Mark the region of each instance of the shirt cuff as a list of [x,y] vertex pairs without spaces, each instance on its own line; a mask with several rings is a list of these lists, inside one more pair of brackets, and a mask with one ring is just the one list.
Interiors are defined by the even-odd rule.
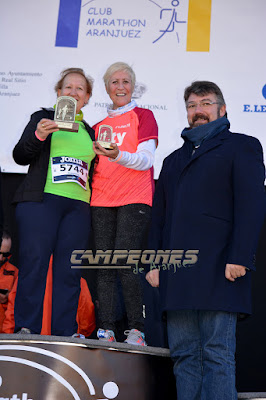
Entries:
[[116,158],[115,159],[111,158],[107,158],[109,159],[109,161],[113,162],[117,162],[122,158],[123,154],[123,152],[119,150],[119,152]]
[[37,133],[37,129],[35,132],[35,134],[36,138],[41,141],[45,141],[45,139],[40,138]]

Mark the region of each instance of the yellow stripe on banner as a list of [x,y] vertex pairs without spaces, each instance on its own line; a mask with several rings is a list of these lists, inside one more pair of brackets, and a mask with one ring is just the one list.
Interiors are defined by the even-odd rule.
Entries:
[[189,0],[188,20],[187,33],[187,51],[191,51],[208,52],[210,45],[210,34],[211,12],[211,6],[212,0]]

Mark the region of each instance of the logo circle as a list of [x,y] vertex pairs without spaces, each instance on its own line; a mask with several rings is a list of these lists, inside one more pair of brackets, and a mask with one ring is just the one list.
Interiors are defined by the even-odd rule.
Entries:
[[266,99],[266,83],[262,89],[262,94],[265,99]]
[[104,384],[103,389],[103,394],[109,399],[113,399],[118,396],[119,390],[119,389],[116,383],[114,382],[108,382]]

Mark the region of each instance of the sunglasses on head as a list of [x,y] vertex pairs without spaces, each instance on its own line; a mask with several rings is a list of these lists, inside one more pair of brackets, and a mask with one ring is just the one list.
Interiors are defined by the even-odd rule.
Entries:
[[0,255],[3,255],[3,257],[9,257],[11,254],[11,252],[1,252],[0,250]]

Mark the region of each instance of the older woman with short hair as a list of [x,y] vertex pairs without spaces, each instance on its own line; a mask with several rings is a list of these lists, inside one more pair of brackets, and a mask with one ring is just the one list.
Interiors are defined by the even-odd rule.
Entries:
[[79,68],[70,68],[61,72],[61,78],[55,87],[58,96],[69,96],[76,99],[77,103],[75,121],[78,125],[78,132],[71,132],[60,129],[54,119],[54,108],[43,108],[33,114],[13,152],[14,161],[21,165],[29,165],[28,173],[15,195],[16,209],[16,214],[19,236],[19,276],[15,307],[15,332],[28,333],[41,333],[43,300],[50,257],[53,253],[53,294],[51,331],[53,335],[68,336],[75,334],[77,330],[76,316],[80,289],[80,271],[72,269],[70,259],[72,251],[79,248],[86,249],[90,227],[90,210],[89,206],[91,193],[89,178],[92,172],[93,160],[95,156],[93,149],[94,131],[83,119],[82,107],[87,104],[92,92],[92,79],[86,76],[83,70]]
[[[105,87],[113,104],[108,109],[108,116],[94,126],[96,138],[102,125],[107,125],[112,128],[112,149],[103,148],[96,140],[94,144],[94,151],[98,155],[92,183],[92,222],[96,249],[107,250],[126,250],[141,249],[150,220],[152,201],[154,189],[153,170],[154,153],[156,148],[158,136],[158,128],[153,113],[149,110],[138,107],[132,96],[136,79],[134,71],[127,63],[119,62],[111,65],[107,70],[104,76]],[[99,340],[115,341],[116,300],[117,274],[121,282],[129,329],[126,333],[127,337],[126,342],[130,344],[145,345],[142,292],[140,278],[130,269],[119,268],[119,262],[116,269],[99,269],[97,287],[99,306],[99,328],[97,333]]]

